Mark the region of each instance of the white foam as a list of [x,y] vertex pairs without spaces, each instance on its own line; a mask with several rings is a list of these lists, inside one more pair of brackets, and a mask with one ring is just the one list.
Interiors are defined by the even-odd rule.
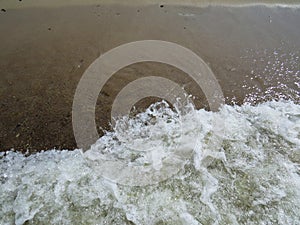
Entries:
[[[70,151],[60,151],[52,150],[39,153],[26,157],[20,153],[9,151],[0,155],[0,202],[0,224],[39,224],[43,223],[64,224],[126,224],[130,221],[136,224],[154,224],[159,223],[174,224],[297,224],[300,220],[300,174],[299,170],[300,158],[300,106],[288,101],[273,101],[254,106],[247,105],[239,106],[225,106],[218,112],[214,113],[202,110],[190,110],[188,114],[180,118],[166,108],[156,112],[157,120],[145,127],[144,122],[151,118],[145,114],[130,120],[130,127],[122,127],[126,122],[121,121],[117,130],[102,137],[87,155],[80,150]],[[143,150],[157,147],[163,155],[172,152],[170,147],[177,144],[194,148],[191,157],[174,176],[159,183],[141,187],[125,186],[114,183],[98,174],[94,163],[99,156],[122,160],[128,164],[143,165],[146,161],[145,169],[160,160],[157,151],[151,160],[144,157],[149,153]],[[215,132],[214,119],[224,121],[223,131]],[[178,133],[178,121],[181,121],[180,142],[175,138]],[[133,149],[133,156],[128,153]],[[163,118],[167,119],[164,125]],[[154,168],[159,171],[160,167]]]

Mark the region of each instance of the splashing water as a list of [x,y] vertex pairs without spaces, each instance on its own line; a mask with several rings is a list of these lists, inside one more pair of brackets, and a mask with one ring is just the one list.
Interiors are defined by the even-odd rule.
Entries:
[[244,98],[244,102],[250,102],[254,104],[258,102],[267,101],[277,99],[292,99],[295,103],[300,104],[300,57],[299,51],[294,50],[290,52],[288,52],[281,47],[276,49],[252,50],[254,49],[247,50],[247,56],[241,57],[253,65],[250,74],[245,76],[257,83],[253,86],[248,84],[249,82],[245,80],[243,87],[251,92]]
[[[118,121],[115,131],[105,134],[89,151],[84,153],[80,150],[70,151],[59,151],[53,150],[42,152],[26,157],[20,153],[9,151],[0,155],[1,176],[0,181],[0,224],[177,224],[298,224],[300,220],[300,106],[290,101],[268,101],[255,106],[245,104],[241,106],[223,106],[219,112],[210,112],[203,110],[197,110],[187,107],[188,113],[180,117],[167,107],[153,107],[131,119],[125,118]],[[181,150],[188,148],[192,150],[184,153],[188,157],[175,174],[151,185],[141,186],[121,185],[103,177],[98,168],[97,159],[102,158],[121,161],[126,165],[132,165],[159,172],[164,165],[164,157],[173,155],[174,146]],[[222,121],[221,127],[217,124],[213,121]]]

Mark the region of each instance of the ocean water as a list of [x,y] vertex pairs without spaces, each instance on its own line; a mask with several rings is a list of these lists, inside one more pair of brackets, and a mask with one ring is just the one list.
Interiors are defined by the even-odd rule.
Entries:
[[30,155],[24,155],[16,151],[0,152],[0,224],[150,224],[207,224],[300,224],[300,154],[299,51],[286,53],[280,49],[255,51],[250,49],[246,51],[242,59],[253,63],[253,69],[248,76],[257,81],[255,86],[250,86],[245,79],[242,88],[250,90],[242,105],[223,105],[218,112],[195,109],[192,103],[192,97],[188,96],[184,105],[176,105],[173,109],[164,101],[153,104],[144,112],[132,117],[124,117],[117,120],[114,130],[105,134],[86,153],[79,149],[72,151],[49,150]]
[[[66,151],[49,150],[30,155],[24,155],[16,151],[0,152],[0,224],[171,224],[296,224],[300,224],[300,92],[299,51],[286,53],[281,49],[274,49],[270,53],[265,50],[255,51],[250,49],[245,54],[254,67],[249,76],[257,81],[257,86],[250,86],[245,79],[243,88],[250,90],[242,105],[226,105],[216,112],[195,109],[188,99],[182,114],[178,114],[164,102],[154,104],[144,112],[132,118],[125,117],[117,121],[114,131],[108,132],[102,137],[86,152],[80,150]],[[274,3],[283,7],[290,4],[300,7],[298,1],[256,1],[255,4],[267,4]],[[240,5],[242,1],[207,1],[207,4],[227,4]],[[193,4],[205,5],[206,1],[189,1]],[[13,9],[17,3],[5,1]],[[28,1],[28,7],[38,4],[34,1]],[[252,1],[243,1],[243,4],[252,4]],[[256,67],[258,61],[262,68]],[[59,1],[53,1],[55,6]],[[289,87],[294,83],[294,89]]]
[[[298,0],[200,0],[166,0],[162,1],[152,0],[144,0],[142,3],[144,5],[162,4],[171,5],[187,5],[204,7],[217,5],[232,6],[237,7],[249,5],[265,5],[269,6],[292,7],[299,7],[300,5]],[[18,4],[18,2],[9,1],[5,0],[0,0],[1,5],[5,7],[10,9],[15,8],[38,7],[58,7],[74,5],[92,5],[101,3],[104,4],[115,4],[136,5],[141,4],[140,0],[127,0],[126,2],[122,2],[117,0],[101,0],[103,1],[95,0],[84,0],[86,1],[78,0],[50,0],[52,1],[44,0],[28,0],[22,4]]]
[[[164,102],[153,105],[146,111],[133,118],[124,118],[117,121],[115,130],[100,138],[91,149],[84,153],[80,150],[70,151],[60,151],[52,150],[26,156],[14,151],[2,152],[0,156],[0,224],[149,224],[300,224],[300,106],[291,101],[281,100],[266,102],[252,106],[246,103],[241,106],[223,106],[218,113],[202,110],[195,110],[191,104],[185,105],[185,115],[178,115]],[[134,170],[126,170],[126,168],[137,168],[139,174]],[[115,162],[122,162],[123,167],[119,167]],[[157,174],[152,177],[148,174]]]

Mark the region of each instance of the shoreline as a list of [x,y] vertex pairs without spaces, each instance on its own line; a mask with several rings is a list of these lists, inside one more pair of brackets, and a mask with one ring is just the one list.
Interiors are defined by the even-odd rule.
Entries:
[[151,6],[155,5],[170,6],[187,6],[198,7],[203,8],[213,6],[220,6],[237,8],[242,7],[248,7],[263,6],[273,8],[273,7],[288,8],[300,8],[300,2],[296,0],[292,1],[287,1],[283,3],[279,0],[273,1],[272,0],[256,1],[254,2],[250,0],[241,2],[232,0],[231,1],[225,0],[212,0],[203,1],[195,0],[186,0],[183,2],[179,0],[166,0],[162,1],[152,0],[146,0],[142,2],[138,0],[131,0],[124,2],[117,0],[88,0],[84,1],[80,0],[73,0],[65,1],[57,0],[47,1],[31,0],[14,2],[7,0],[0,0],[0,7],[6,9],[11,9],[34,8],[57,8],[61,7],[82,6],[87,6],[100,4],[103,5],[109,5],[132,6]]
[[[300,20],[299,9],[275,9],[263,7],[242,7],[233,9],[220,7],[201,8],[189,6],[155,5],[143,6],[105,5],[76,6],[53,8],[23,8],[19,10],[8,10],[0,14],[0,28],[2,48],[0,54],[0,152],[13,148],[25,153],[28,148],[30,153],[48,149],[76,149],[72,126],[72,102],[77,85],[83,73],[95,59],[109,50],[122,44],[139,40],[164,40],[179,44],[194,51],[210,66],[221,86],[228,105],[234,98],[237,104],[242,104],[246,95],[255,92],[262,94],[266,91],[271,91],[271,97],[277,98],[276,94],[288,91],[284,87],[280,87],[277,82],[297,90],[297,77],[288,76],[290,70],[294,74],[300,70],[299,55],[300,45],[298,24]],[[106,83],[99,97],[96,109],[97,125],[105,129],[109,129],[110,111],[114,98],[125,85],[140,77],[152,75],[168,78],[186,88],[187,92],[196,97],[196,108],[208,108],[204,94],[188,75],[174,67],[157,63],[139,63],[121,69]],[[152,101],[145,101],[140,108],[146,107]],[[284,63],[282,73],[284,77],[280,75],[280,63]]]

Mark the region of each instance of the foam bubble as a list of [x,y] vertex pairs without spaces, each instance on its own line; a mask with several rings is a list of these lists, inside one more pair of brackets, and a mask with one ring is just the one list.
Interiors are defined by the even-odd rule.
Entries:
[[[21,153],[10,151],[0,154],[0,200],[0,224],[39,224],[44,223],[79,224],[194,224],[297,224],[300,220],[300,174],[299,170],[300,158],[300,106],[290,101],[270,101],[254,106],[249,105],[237,106],[225,106],[218,112],[210,112],[203,110],[192,110],[180,118],[167,108],[155,111],[158,122],[146,113],[127,121],[127,126],[123,127],[125,121],[121,121],[117,130],[102,137],[88,154],[80,150],[70,151],[62,151],[50,150],[25,157]],[[106,179],[98,173],[95,166],[91,161],[103,156],[125,161],[128,165],[134,163],[147,167],[152,166],[159,171],[160,167],[155,164],[159,157],[154,157],[147,161],[145,157],[152,149],[158,148],[162,154],[172,153],[172,148],[167,148],[178,143],[183,146],[193,147],[192,156],[175,175],[158,183],[146,186],[124,186]],[[213,123],[215,119],[224,120],[223,132],[216,132]],[[176,137],[179,120],[182,128],[180,142],[176,143]],[[164,127],[163,117],[168,121],[169,127]],[[136,154],[132,159],[131,150]],[[169,133],[168,139],[164,136]]]

